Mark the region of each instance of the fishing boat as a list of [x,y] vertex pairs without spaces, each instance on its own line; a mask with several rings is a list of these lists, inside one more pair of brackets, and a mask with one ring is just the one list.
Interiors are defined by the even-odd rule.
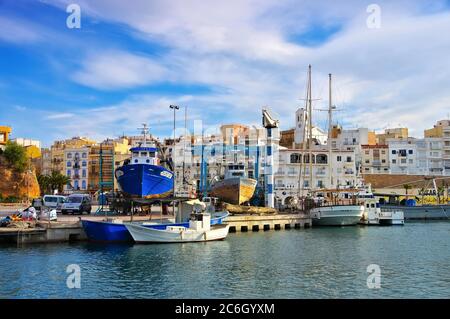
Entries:
[[224,179],[216,182],[212,185],[210,195],[219,198],[223,201],[232,204],[240,205],[241,204],[249,201],[253,196],[256,187],[257,181],[254,179],[246,177],[245,166],[242,164],[232,164],[228,164],[226,168]]
[[149,199],[156,198],[164,198],[171,194],[173,189],[174,175],[171,171],[160,165],[157,148],[156,146],[147,140],[148,129],[145,123],[142,130],[143,134],[143,141],[136,147],[130,149],[132,154],[131,158],[125,162],[123,166],[119,167],[115,170],[115,176],[118,182],[120,190],[128,197]]
[[[113,243],[123,243],[132,242],[133,240],[129,232],[125,226],[122,219],[116,219],[109,219],[100,221],[96,220],[82,220],[82,226],[89,240],[94,242]],[[164,229],[169,226],[188,227],[189,225],[189,221],[185,221],[178,223],[171,222],[166,220],[157,220],[159,221],[135,222],[136,225],[142,225],[143,227],[155,229]],[[212,214],[211,225],[219,225],[223,223],[223,220],[230,214],[224,210],[223,212],[216,212]]]
[[212,225],[210,221],[211,215],[208,213],[193,213],[191,216],[188,227],[169,225],[164,229],[156,229],[130,223],[126,223],[125,225],[133,239],[137,243],[175,243],[198,242],[221,240],[227,237],[229,230],[229,225],[226,224]]
[[311,216],[313,225],[318,226],[346,226],[357,225],[360,221],[363,216],[364,210],[364,205],[331,205],[329,206],[322,206],[310,209],[310,216]]

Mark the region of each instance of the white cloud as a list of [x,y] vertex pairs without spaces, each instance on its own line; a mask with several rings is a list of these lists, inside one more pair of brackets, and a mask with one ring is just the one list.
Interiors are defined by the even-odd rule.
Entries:
[[73,75],[73,80],[84,85],[100,89],[115,89],[132,87],[166,81],[167,72],[165,68],[149,58],[142,56],[125,52],[115,51],[110,52],[99,52],[87,56],[82,64],[82,69]]
[[50,120],[60,120],[65,119],[72,118],[76,115],[72,113],[52,113],[54,114],[50,114],[46,116],[45,115],[45,119]]
[[20,19],[11,19],[4,16],[0,16],[0,40],[16,43],[25,43],[35,42],[42,39],[40,31],[42,31],[39,27],[34,24],[24,20]]
[[[259,111],[262,105],[269,105],[280,115],[283,127],[291,127],[295,108],[303,103],[306,69],[310,62],[313,66],[313,95],[323,100],[315,103],[318,108],[327,103],[327,73],[334,73],[334,102],[345,112],[337,112],[336,119],[347,125],[379,129],[391,123],[402,123],[409,126],[415,135],[420,136],[424,128],[431,127],[435,121],[445,116],[449,108],[450,67],[447,61],[450,50],[450,37],[446,36],[446,30],[450,30],[450,16],[442,1],[378,1],[382,10],[381,29],[368,29],[366,23],[368,3],[357,1],[345,1],[335,4],[328,1],[277,1],[273,0],[223,1],[153,1],[135,0],[132,5],[116,0],[102,1],[79,1],[83,12],[98,19],[127,25],[138,33],[138,38],[159,42],[168,47],[170,51],[156,61],[136,54],[121,52],[102,52],[88,57],[83,63],[83,69],[74,75],[74,79],[82,84],[102,89],[114,89],[155,83],[163,78],[176,83],[196,83],[212,87],[212,92],[192,97],[189,104],[203,112],[203,116],[210,121],[234,121],[250,122],[260,117]],[[340,30],[331,39],[314,48],[302,46],[289,40],[294,33],[300,38],[302,33],[323,25],[340,25]],[[169,104],[178,97],[161,94],[156,100]],[[141,104],[129,104],[129,110],[131,115]],[[217,117],[213,113],[225,113],[228,117]],[[323,119],[323,114],[317,114],[316,118]]]

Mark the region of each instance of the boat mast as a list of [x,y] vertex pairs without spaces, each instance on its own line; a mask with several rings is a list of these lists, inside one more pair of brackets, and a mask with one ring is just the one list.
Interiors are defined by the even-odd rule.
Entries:
[[143,145],[145,146],[146,144],[148,131],[149,131],[146,123],[141,124],[143,125],[142,129],[141,130],[143,131],[141,131],[143,135]]
[[328,142],[327,140],[328,147],[328,153],[329,151],[328,157],[329,175],[330,183],[329,188],[332,189],[333,182],[332,161],[332,148],[331,144],[332,132],[332,112],[333,108],[332,101],[332,75],[330,72],[329,77],[329,99],[328,120],[329,124],[328,133]]
[[312,169],[313,171],[312,158],[312,97],[311,70],[311,65],[309,65],[308,72],[308,109],[307,113],[308,115],[308,145],[309,167],[309,186],[312,193],[313,185],[313,174]]

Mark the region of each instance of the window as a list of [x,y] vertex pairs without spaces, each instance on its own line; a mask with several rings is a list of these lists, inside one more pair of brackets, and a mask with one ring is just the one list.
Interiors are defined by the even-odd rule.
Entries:
[[86,161],[83,161],[82,164],[83,167],[86,167],[87,164]]
[[307,180],[304,181],[304,186],[305,188],[309,187],[309,181]]
[[323,188],[323,181],[322,180],[318,180],[317,183],[317,187],[319,188]]
[[386,163],[386,160],[384,159],[380,161],[383,163]]
[[413,164],[413,159],[409,159],[409,164]]
[[365,163],[368,164],[370,163],[370,160],[365,160]]
[[404,164],[406,164],[406,159],[401,159],[401,163]]
[[87,158],[87,153],[83,152],[82,154],[82,158]]
[[86,177],[86,171],[84,168],[82,171],[82,177]]
[[337,161],[340,162],[342,161],[342,157],[341,156],[337,156]]
[[82,189],[85,190],[86,190],[86,182],[84,179],[82,182]]
[[141,152],[141,156],[146,157],[147,156],[147,152]]
[[413,150],[409,149],[411,150],[408,150],[408,154],[413,154]]
[[386,151],[385,150],[381,150],[381,154],[384,155],[386,154]]
[[327,155],[323,154],[318,154],[316,157],[316,163],[321,164],[327,164]]
[[71,170],[67,170],[67,176],[70,177],[71,175]]
[[71,167],[72,165],[71,161],[67,161],[67,167]]
[[365,150],[365,154],[368,155],[370,154],[370,151],[369,150]]
[[352,157],[348,156],[346,160],[346,162],[352,162]]
[[392,150],[392,154],[395,155],[396,154],[396,150]]
[[71,159],[72,157],[72,153],[68,153],[67,156],[68,159]]
[[396,160],[394,158],[392,161],[393,164],[396,164]]
[[301,161],[301,154],[295,153],[293,154],[291,154],[290,157],[290,163],[300,163]]
[[353,144],[356,144],[356,138],[353,138],[352,142],[353,140]]

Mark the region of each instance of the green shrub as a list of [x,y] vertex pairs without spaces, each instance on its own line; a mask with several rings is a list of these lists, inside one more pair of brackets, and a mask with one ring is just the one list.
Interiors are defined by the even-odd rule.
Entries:
[[6,159],[10,165],[20,172],[24,172],[26,169],[28,165],[28,161],[26,153],[26,149],[22,146],[21,146],[16,143],[9,141],[8,141],[4,150],[3,155]]

